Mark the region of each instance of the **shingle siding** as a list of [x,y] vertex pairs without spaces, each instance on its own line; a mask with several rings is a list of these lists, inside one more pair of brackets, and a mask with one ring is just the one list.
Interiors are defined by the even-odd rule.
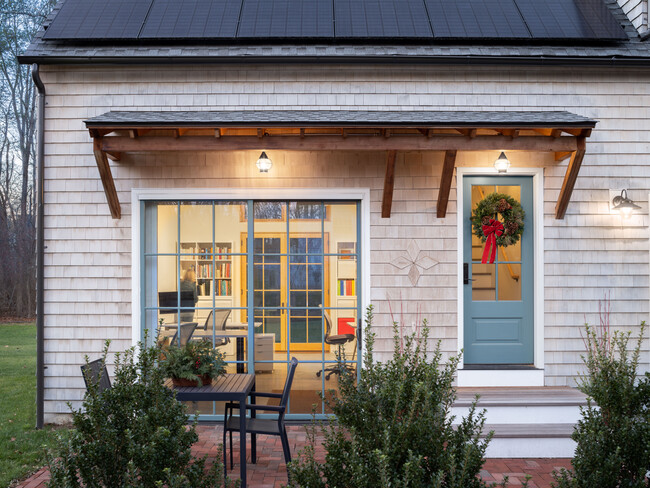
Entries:
[[[649,168],[650,90],[646,74],[628,70],[528,68],[465,68],[400,66],[400,70],[382,66],[277,66],[41,67],[48,94],[46,111],[45,252],[46,421],[55,421],[68,411],[67,402],[81,399],[84,385],[78,370],[85,352],[96,358],[105,338],[113,339],[112,351],[125,348],[131,343],[131,280],[131,188],[312,187],[370,187],[371,296],[379,329],[378,349],[383,356],[391,350],[390,310],[403,308],[407,324],[418,315],[429,320],[447,355],[457,349],[457,278],[456,179],[452,183],[447,218],[437,219],[435,210],[443,153],[398,153],[392,218],[380,218],[385,159],[383,153],[321,152],[273,152],[273,172],[262,178],[254,167],[255,151],[233,153],[127,154],[111,166],[122,208],[122,220],[111,219],[93,156],[91,140],[82,121],[111,110],[565,110],[600,121],[587,143],[587,153],[564,221],[554,219],[554,210],[568,162],[555,163],[551,155],[510,153],[514,166],[544,167],[545,378],[548,386],[572,384],[583,350],[580,329],[585,320],[598,323],[598,302],[610,293],[613,326],[632,329],[649,315],[648,195],[650,188]],[[412,239],[440,264],[424,272],[417,287],[411,287],[405,271],[394,268],[390,262],[403,253]],[[626,189],[643,210],[624,223],[608,210],[609,189]],[[497,154],[458,152],[458,166],[490,166]],[[645,369],[649,360],[647,352],[642,359]]]

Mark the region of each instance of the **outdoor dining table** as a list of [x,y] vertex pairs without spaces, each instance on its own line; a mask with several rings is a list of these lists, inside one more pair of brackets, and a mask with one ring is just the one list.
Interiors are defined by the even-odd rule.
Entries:
[[[240,467],[241,487],[246,488],[246,400],[255,390],[255,376],[251,374],[225,374],[213,380],[212,384],[206,386],[182,387],[174,386],[169,378],[164,385],[176,392],[176,398],[180,401],[226,401],[239,402],[240,410]],[[251,452],[256,453],[256,435],[251,434]]]

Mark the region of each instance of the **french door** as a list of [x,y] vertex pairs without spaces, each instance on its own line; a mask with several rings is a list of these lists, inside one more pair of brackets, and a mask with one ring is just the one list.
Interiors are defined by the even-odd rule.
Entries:
[[[323,253],[329,253],[328,234],[290,233],[287,240],[287,233],[256,233],[253,244],[254,323],[260,323],[259,329],[261,333],[275,335],[275,351],[287,351],[289,343],[292,351],[318,351],[322,349],[324,331],[321,308],[329,306],[329,287],[325,286],[329,281],[329,267],[323,261]],[[246,302],[248,287],[245,278],[241,289],[242,303]],[[243,232],[241,241],[242,249],[246,250],[247,234]],[[325,344],[325,350],[329,351],[329,345]]]

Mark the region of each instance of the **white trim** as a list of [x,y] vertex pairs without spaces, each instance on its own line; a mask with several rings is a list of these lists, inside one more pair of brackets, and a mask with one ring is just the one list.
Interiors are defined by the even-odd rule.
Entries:
[[132,341],[134,345],[141,340],[140,334],[141,326],[140,279],[141,227],[140,202],[146,200],[246,200],[252,198],[256,200],[274,199],[295,200],[350,200],[361,201],[361,228],[362,240],[361,271],[363,279],[360,300],[362,311],[366,310],[370,302],[370,188],[264,188],[231,188],[197,189],[189,188],[157,189],[135,188],[131,190],[132,214],[132,265],[131,269],[132,281]]
[[132,225],[131,230],[132,240],[132,251],[131,249],[132,265],[131,271],[132,293],[131,321],[132,327],[132,345],[136,345],[141,339],[141,311],[140,307],[141,287],[140,277],[141,277],[140,267],[141,243],[141,228],[140,199],[136,199],[136,191],[132,189]]
[[544,386],[544,372],[542,369],[526,370],[463,370],[459,369],[457,379],[457,387],[517,387]]
[[[522,176],[529,175],[533,176],[533,211],[535,219],[534,238],[534,366],[540,370],[544,368],[544,255],[543,249],[544,241],[543,232],[544,228],[543,201],[544,186],[543,181],[543,168],[512,168],[508,169],[508,175]],[[457,185],[457,240],[458,244],[457,253],[457,285],[458,343],[458,352],[463,348],[464,330],[463,285],[463,177],[481,175],[492,176],[499,175],[494,168],[456,167]],[[530,375],[531,384],[521,385],[517,384],[499,385],[500,386],[544,386],[543,371],[540,385],[538,376]],[[461,358],[458,374],[459,382],[466,373],[475,373],[475,370],[467,371],[462,370],[464,363]],[[491,376],[497,376],[508,372],[500,370],[497,375],[491,370]],[[472,374],[463,379],[463,383],[476,376]],[[464,386],[492,386],[484,383]]]

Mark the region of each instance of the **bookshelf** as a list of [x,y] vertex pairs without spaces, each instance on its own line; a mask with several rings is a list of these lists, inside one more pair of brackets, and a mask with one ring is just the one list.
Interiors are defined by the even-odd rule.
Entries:
[[[355,253],[356,247],[354,242],[337,242],[337,249],[336,270],[336,307],[343,308],[356,308],[357,304],[357,263]],[[355,314],[353,310],[336,310],[336,320],[338,328],[338,334],[354,334],[355,330],[347,323],[354,320]]]
[[194,269],[197,277],[197,291],[199,298],[211,298],[213,293],[215,297],[232,297],[233,293],[232,274],[232,257],[219,254],[232,254],[232,242],[216,242],[214,249],[212,243],[200,242],[181,242],[181,278],[188,269]]
[[[202,326],[214,304],[218,308],[233,308],[233,259],[229,254],[233,252],[233,242],[215,242],[214,248],[212,242],[181,242],[180,248],[181,256],[181,279],[187,269],[194,269],[197,276],[197,288],[198,300],[196,314],[194,319]],[[232,313],[227,321],[232,322]]]

